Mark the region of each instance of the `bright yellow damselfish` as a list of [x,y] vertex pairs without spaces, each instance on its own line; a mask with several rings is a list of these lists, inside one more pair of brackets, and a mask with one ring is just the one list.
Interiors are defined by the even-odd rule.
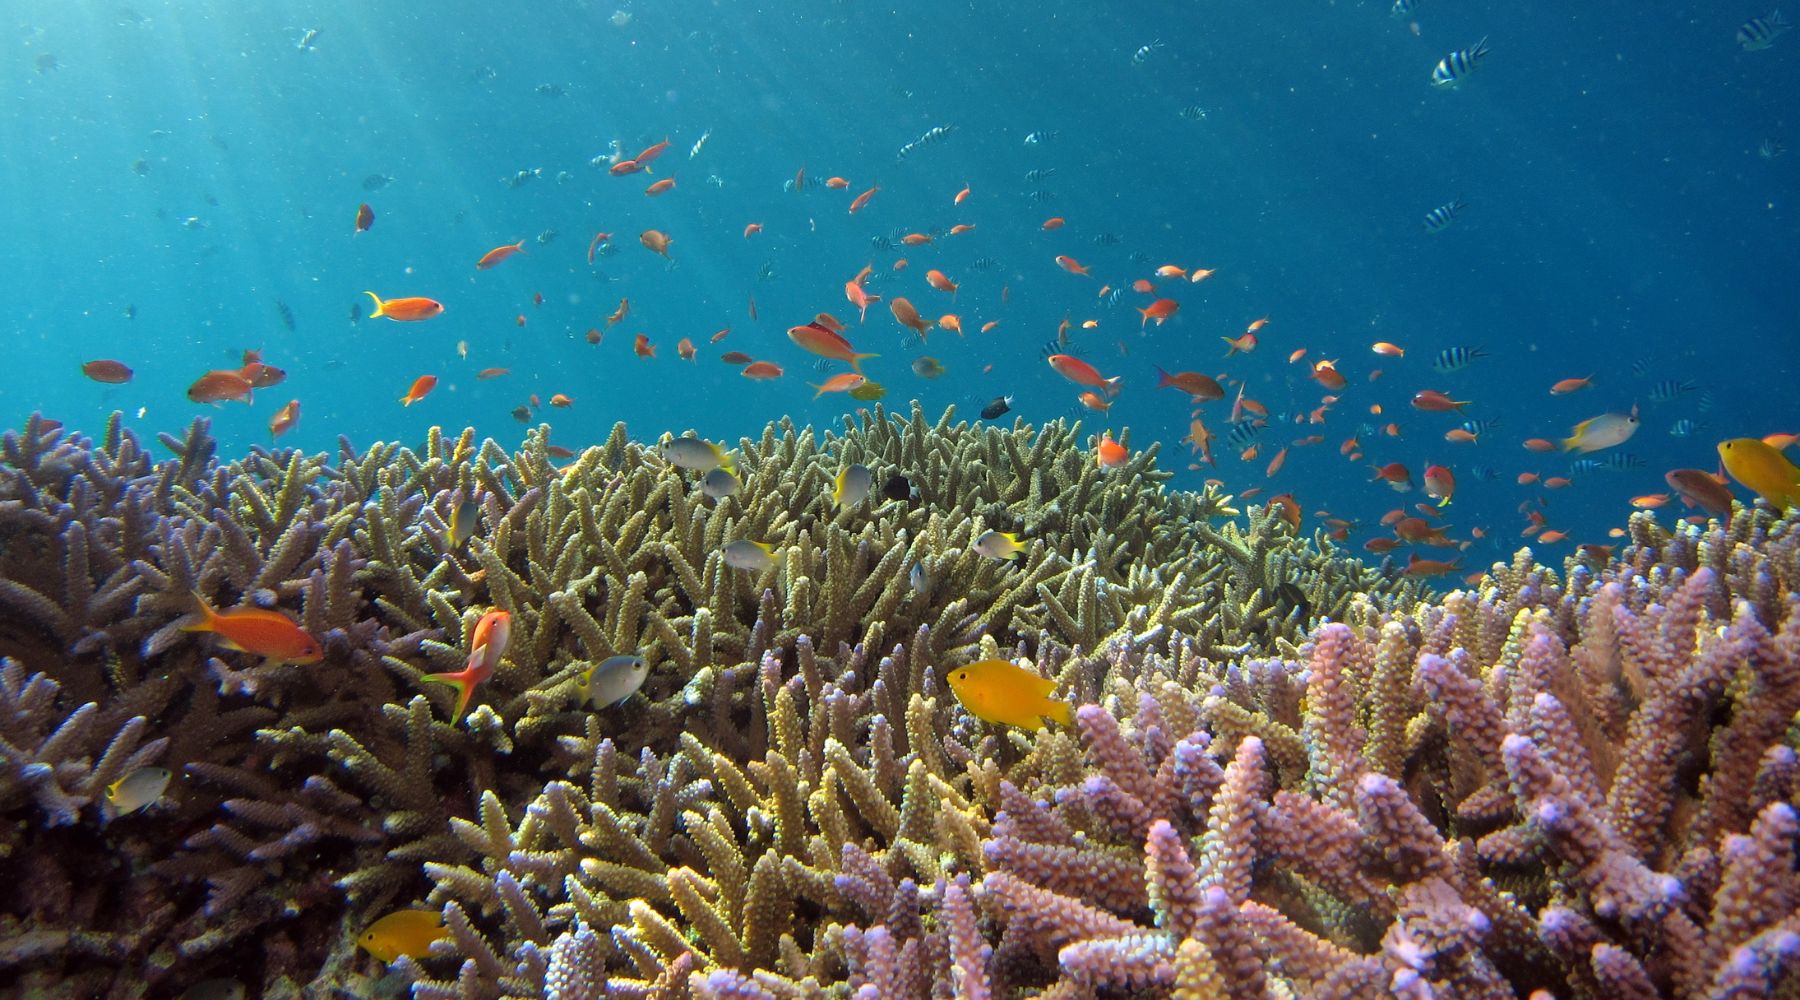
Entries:
[[1041,719],[1046,717],[1065,726],[1072,723],[1072,706],[1068,703],[1048,696],[1056,684],[1006,660],[985,660],[957,668],[950,673],[948,683],[958,700],[970,713],[987,722],[1013,725],[1029,729],[1044,728]]
[[448,936],[442,922],[442,911],[426,909],[406,909],[393,912],[377,920],[358,937],[357,944],[383,963],[390,963],[403,955],[418,958],[428,955],[430,943]]
[[1717,447],[1725,471],[1736,481],[1757,493],[1776,507],[1800,507],[1800,469],[1777,449],[1756,438],[1739,438],[1721,442]]

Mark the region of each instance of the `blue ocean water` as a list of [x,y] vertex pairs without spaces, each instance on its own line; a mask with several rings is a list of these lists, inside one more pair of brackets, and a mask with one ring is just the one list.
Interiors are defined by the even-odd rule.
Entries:
[[[845,319],[890,407],[975,411],[1003,393],[1033,423],[1074,414],[1140,448],[1159,440],[1177,486],[1293,492],[1305,509],[1359,521],[1352,545],[1379,534],[1383,511],[1426,498],[1368,483],[1372,464],[1446,465],[1458,476],[1451,534],[1487,533],[1464,558],[1471,569],[1512,551],[1529,502],[1573,542],[1601,542],[1670,467],[1714,468],[1719,439],[1800,430],[1793,392],[1800,323],[1800,256],[1796,212],[1800,33],[1747,53],[1732,36],[1761,5],[1476,3],[1424,0],[1399,19],[1382,3],[674,3],[429,4],[36,2],[0,13],[0,226],[4,226],[0,412],[11,427],[35,409],[92,433],[115,408],[146,435],[209,415],[227,456],[267,442],[275,409],[297,398],[303,415],[279,444],[317,450],[387,439],[417,443],[432,424],[517,441],[516,406],[564,392],[575,405],[535,413],[568,448],[599,441],[618,419],[645,441],[672,430],[734,440],[781,416],[826,427],[865,403],[805,388],[826,378],[784,332],[825,310]],[[1217,444],[1218,468],[1187,468],[1188,399],[1156,384],[1153,365],[1235,378],[1271,412],[1253,461]],[[1567,476],[1570,456],[1527,453],[1519,443],[1638,403],[1643,426],[1617,453],[1641,457],[1641,468],[1578,474],[1566,490],[1518,485],[1519,472]],[[184,390],[207,369],[236,367],[249,347],[289,375],[249,404],[192,404]],[[1066,315],[1075,352],[1124,386],[1109,413],[1089,413],[1041,356]],[[1181,306],[1169,323],[1141,330],[1131,283],[1164,264],[1217,270],[1205,283],[1157,282]],[[370,320],[364,291],[438,298],[446,314],[415,324]],[[886,310],[893,296],[961,318],[966,337],[936,329],[921,347]],[[1326,394],[1289,353],[1338,362],[1348,382],[1322,425],[1300,424]],[[1456,90],[1430,86],[1437,60],[1486,36],[1492,51]],[[668,137],[653,175],[612,176],[592,160]],[[859,327],[842,285],[867,263],[879,302]],[[782,379],[754,383],[717,359],[731,349],[782,365]],[[1416,412],[1407,401],[1422,388],[1473,401],[1463,415]],[[113,357],[137,372],[125,386],[92,383],[78,365]],[[1222,340],[1267,315],[1256,353],[1225,359]],[[1482,347],[1488,356],[1455,373],[1433,371],[1432,356],[1454,347]],[[961,223],[977,228],[915,248],[874,243]],[[1425,233],[1426,212],[1459,198],[1468,205],[1445,232]],[[1494,422],[1476,444],[1450,444],[1442,435],[1466,418]],[[628,296],[631,314],[594,347],[583,338]],[[441,379],[433,395],[406,409],[395,401],[423,373]],[[527,253],[478,273],[482,253],[521,239]],[[637,245],[650,227],[672,235],[671,263]],[[907,367],[921,353],[942,360],[948,374],[927,382]],[[1552,381],[1593,374],[1591,390],[1552,398]],[[931,267],[962,283],[954,302],[923,279]],[[1201,416],[1223,438],[1230,400],[1206,404]],[[586,261],[594,232],[611,231],[617,252]],[[1651,402],[1656,383],[1694,383],[1673,402]],[[370,232],[352,232],[361,202],[377,213]],[[632,354],[640,331],[658,347],[654,360]],[[1401,344],[1404,359],[1371,354],[1373,341]],[[1055,256],[1076,257],[1094,277],[1066,273]],[[674,356],[681,337],[700,345],[693,364]],[[1354,434],[1365,460],[1346,460],[1338,444]],[[876,184],[881,190],[854,216],[849,199]],[[896,156],[934,126],[950,133]],[[657,199],[643,189],[663,177],[678,185]]]

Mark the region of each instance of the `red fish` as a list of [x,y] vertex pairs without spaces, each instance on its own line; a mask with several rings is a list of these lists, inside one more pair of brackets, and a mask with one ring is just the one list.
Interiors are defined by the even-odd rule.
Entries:
[[510,640],[510,613],[500,609],[494,609],[483,615],[476,625],[471,641],[471,653],[464,669],[458,672],[429,674],[422,677],[422,681],[450,685],[458,690],[458,697],[452,712],[452,721],[461,720],[475,687],[487,680],[498,666]]
[[771,362],[763,361],[753,361],[739,373],[745,377],[757,380],[768,380],[778,378],[784,373],[781,367]]
[[635,163],[640,167],[647,167],[668,149],[670,144],[666,136],[665,139],[652,145],[641,152],[635,159]]
[[897,297],[890,301],[890,309],[897,321],[915,331],[923,340],[933,324],[921,316],[916,308],[905,297]]
[[611,234],[607,232],[597,232],[590,243],[587,253],[587,262],[591,265],[594,261],[597,250],[601,245],[611,240]]
[[676,186],[676,182],[674,178],[666,178],[655,181],[647,187],[644,193],[649,197],[654,197],[664,193],[672,189]]
[[371,207],[366,203],[362,203],[357,210],[355,221],[355,232],[360,233],[368,231],[373,223],[375,215]]
[[[850,214],[854,214],[864,207],[875,194],[880,190],[878,186],[872,186],[857,196],[851,203],[848,210]],[[800,185],[796,185],[797,190]]]
[[1070,256],[1059,255],[1054,258],[1057,265],[1069,273],[1086,276],[1090,276],[1089,269]]
[[697,350],[691,339],[684,337],[677,343],[677,352],[679,357],[683,360],[692,362],[695,361]]
[[646,334],[640,333],[635,336],[633,349],[635,354],[641,358],[655,358],[655,348]]
[[1112,469],[1123,465],[1128,460],[1129,454],[1128,450],[1114,439],[1108,431],[1103,434],[1096,447],[1096,460],[1099,467],[1105,469]]
[[430,375],[422,375],[415,380],[406,394],[398,400],[408,407],[413,403],[421,400],[433,390],[438,381],[436,376]]
[[233,400],[240,400],[250,403],[254,386],[250,379],[237,370],[214,370],[208,372],[190,386],[187,395],[191,401],[203,403],[215,403]]
[[1117,394],[1122,376],[1104,378],[1094,367],[1074,356],[1063,354],[1048,355],[1047,363],[1063,377],[1077,384],[1098,389],[1110,397]]
[[1468,401],[1457,401],[1452,399],[1444,393],[1434,390],[1421,390],[1412,399],[1413,408],[1429,412],[1448,412],[1454,410],[1459,411],[1471,403]]
[[881,296],[868,294],[864,289],[862,283],[872,271],[872,265],[867,265],[852,279],[845,284],[845,294],[848,301],[859,308],[860,314],[859,322],[866,320],[866,311],[869,305],[881,300]]
[[133,370],[116,360],[98,359],[84,363],[81,367],[83,374],[95,381],[108,384],[120,384],[130,381],[133,375]]
[[1173,387],[1189,395],[1198,401],[1209,401],[1223,399],[1225,391],[1216,379],[1202,373],[1194,372],[1183,372],[1171,374],[1156,365],[1155,369],[1158,375],[1157,388]]
[[272,442],[293,427],[299,418],[300,406],[298,400],[293,400],[284,406],[272,417],[269,427]]
[[1171,299],[1161,298],[1155,300],[1147,307],[1138,309],[1142,317],[1140,328],[1144,328],[1150,320],[1154,319],[1160,326],[1179,309],[1179,302]]
[[661,231],[650,229],[640,233],[640,242],[644,247],[665,257],[669,257],[668,251],[673,239]]

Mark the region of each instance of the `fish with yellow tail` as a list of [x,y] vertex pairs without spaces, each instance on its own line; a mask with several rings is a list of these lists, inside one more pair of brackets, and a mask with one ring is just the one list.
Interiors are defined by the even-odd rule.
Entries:
[[357,939],[357,944],[380,961],[389,964],[403,955],[417,959],[429,955],[430,944],[447,936],[441,911],[428,909],[404,909],[390,913],[371,924]]
[[454,722],[462,718],[475,688],[490,677],[499,664],[510,639],[511,613],[501,609],[493,609],[483,615],[477,624],[472,635],[470,656],[464,669],[458,672],[428,674],[420,679],[425,682],[446,684],[458,689],[458,697],[451,717]]
[[993,530],[989,530],[980,535],[972,545],[974,551],[990,559],[1001,560],[1012,558],[1024,558],[1027,546],[1015,534]]
[[1562,450],[1587,453],[1622,444],[1634,434],[1640,425],[1638,407],[1634,404],[1629,414],[1608,413],[1583,421],[1572,428],[1571,436],[1562,440]]
[[1018,726],[1029,729],[1045,728],[1042,719],[1047,718],[1062,725],[1072,724],[1073,709],[1068,702],[1049,697],[1056,684],[1008,661],[995,659],[981,661],[954,669],[949,675],[948,684],[959,702],[967,711],[986,722]]
[[192,594],[200,620],[180,627],[185,632],[211,632],[217,634],[226,648],[262,656],[272,663],[312,664],[322,660],[322,649],[317,640],[286,615],[278,611],[250,608],[233,608],[222,611],[214,610],[197,590]]
[[1755,492],[1777,508],[1800,507],[1800,469],[1776,448],[1756,438],[1740,438],[1720,442],[1718,451],[1726,473],[1734,480]]
[[843,469],[836,477],[832,494],[834,505],[837,509],[854,506],[861,503],[870,493],[873,483],[872,472],[863,464],[851,464]]

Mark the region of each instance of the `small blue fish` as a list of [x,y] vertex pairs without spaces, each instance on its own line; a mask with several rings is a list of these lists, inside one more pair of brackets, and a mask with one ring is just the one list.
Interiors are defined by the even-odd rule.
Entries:
[[1443,57],[1434,69],[1431,79],[1432,85],[1441,89],[1455,89],[1477,66],[1482,58],[1489,53],[1486,36],[1469,48],[1456,50]]

